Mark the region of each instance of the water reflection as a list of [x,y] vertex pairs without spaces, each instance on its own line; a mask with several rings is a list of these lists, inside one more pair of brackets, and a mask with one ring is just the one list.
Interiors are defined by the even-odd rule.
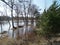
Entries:
[[[12,21],[7,22],[9,21],[3,21],[1,25],[0,23],[0,33],[4,31],[7,31],[9,37],[12,37],[13,30],[12,27]],[[26,26],[24,26],[24,23],[21,19],[19,22],[19,25],[23,25],[23,27],[21,28],[19,28],[19,35],[21,35],[25,34],[25,31],[28,32],[31,30],[31,26],[29,26],[27,27],[28,29],[27,31],[26,28]],[[14,32],[14,37],[15,37],[17,33],[17,28]],[[15,19],[14,24],[14,26],[17,26],[17,21]],[[28,24],[31,24],[31,22],[30,20]],[[35,21],[34,23],[34,27],[36,25]],[[2,31],[1,32],[1,30],[2,30]]]

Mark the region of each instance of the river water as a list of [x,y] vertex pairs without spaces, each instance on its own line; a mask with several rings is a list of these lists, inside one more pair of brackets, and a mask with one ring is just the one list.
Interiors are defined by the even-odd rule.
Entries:
[[[12,21],[7,22],[9,21],[2,21],[2,24],[0,24],[0,33],[4,31],[7,31],[8,36],[11,37],[12,37],[13,30],[12,27]],[[26,26],[24,26],[25,25],[23,21],[21,19],[19,22],[19,25],[23,25],[23,26],[22,28],[19,28],[19,34],[21,35],[26,33],[24,32],[28,32],[31,31],[31,26],[29,26],[27,27],[28,29],[27,31],[26,28]],[[17,30],[15,30],[14,33],[14,38],[16,36],[17,32]],[[14,26],[17,26],[17,22],[15,20],[14,22]],[[34,20],[34,26],[36,26],[36,22]],[[28,24],[31,24],[31,21],[29,20]],[[4,23],[3,24],[3,22],[4,22]]]

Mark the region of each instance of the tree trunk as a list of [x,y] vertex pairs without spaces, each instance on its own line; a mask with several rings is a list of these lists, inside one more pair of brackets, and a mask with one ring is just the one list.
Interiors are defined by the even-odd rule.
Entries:
[[[12,28],[14,28],[13,16],[13,8],[14,0],[11,0],[11,9],[12,7],[11,11],[12,21]],[[13,29],[12,37],[14,37],[14,31]]]

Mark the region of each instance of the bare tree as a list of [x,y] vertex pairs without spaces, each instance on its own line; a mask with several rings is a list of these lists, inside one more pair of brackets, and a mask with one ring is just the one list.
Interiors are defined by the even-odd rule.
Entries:
[[19,27],[20,29],[19,25],[20,27],[19,22],[19,17],[20,19],[19,15],[21,11],[19,10],[21,10],[20,5],[21,4],[16,3],[18,4],[15,4],[16,9],[15,10],[15,11],[17,15],[17,25],[18,29],[17,27],[18,32],[17,33],[17,37],[19,37]]
[[19,0],[20,4],[21,2],[23,6],[23,14],[25,15],[22,15],[26,17],[23,17],[25,28],[25,34],[27,34],[28,30],[28,22],[29,16],[28,18],[29,12],[30,11],[28,11],[31,5],[31,1],[33,0]]
[[[19,26],[19,14],[21,13],[23,18],[24,24],[26,28],[25,29],[25,35],[28,31],[28,21],[30,17],[28,17],[28,15],[32,15],[31,16],[31,25],[32,23],[31,27],[33,27],[33,22],[34,18],[33,20],[34,16],[34,9],[35,11],[34,6],[31,6],[32,0],[17,0],[17,1],[21,3],[19,4],[19,3],[14,4],[14,2],[15,0],[10,0],[10,3],[12,4],[8,4],[5,0],[0,0],[2,1],[6,4],[11,8],[11,12],[12,22],[12,27],[14,28],[14,24],[13,17],[13,12],[14,8],[13,8],[15,4],[16,9],[15,10],[15,11],[17,15],[17,26]],[[20,6],[21,8],[20,4],[23,4],[22,5],[22,12],[20,8]],[[14,30],[13,31],[12,37],[13,35],[14,37]],[[18,31],[18,36],[19,34],[19,29]],[[30,12],[30,14],[29,14],[29,10]],[[30,10],[30,9],[31,9],[32,10]],[[25,17],[24,18],[24,16],[25,16]]]
[[34,25],[34,20],[35,20],[38,9],[37,6],[32,4],[29,9],[29,13],[31,16],[31,27],[33,31]]
[[[12,22],[12,27],[14,28],[14,24],[13,17],[13,10],[14,0],[11,0],[11,10]],[[14,37],[14,30],[13,31],[12,37]]]

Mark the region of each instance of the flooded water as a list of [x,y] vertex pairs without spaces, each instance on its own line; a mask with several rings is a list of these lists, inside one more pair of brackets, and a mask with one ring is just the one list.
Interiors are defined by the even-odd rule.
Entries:
[[[7,22],[9,21],[3,21],[1,25],[0,23],[0,33],[4,31],[7,31],[8,36],[12,37],[13,30],[12,27],[12,21]],[[31,26],[28,26],[27,28],[29,29],[27,30],[26,31],[26,26],[25,25],[23,21],[21,19],[19,22],[19,25],[23,25],[23,27],[21,28],[19,28],[19,34],[21,35],[26,33],[24,32],[29,32],[31,30]],[[14,26],[17,26],[17,22],[15,20],[14,22]],[[14,31],[14,36],[16,36],[17,32],[17,30]],[[36,26],[35,20],[34,22],[34,26]],[[31,22],[30,20],[28,24],[31,24]],[[3,24],[3,22],[4,22],[4,23]]]

